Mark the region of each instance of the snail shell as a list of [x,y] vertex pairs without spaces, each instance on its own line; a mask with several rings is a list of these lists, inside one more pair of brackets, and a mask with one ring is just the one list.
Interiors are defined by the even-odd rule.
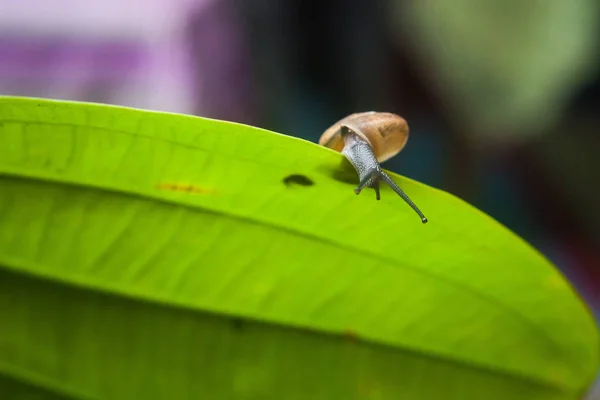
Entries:
[[378,162],[384,162],[399,153],[405,147],[409,134],[409,130],[408,125],[405,119],[393,113],[371,111],[352,114],[337,122],[325,131],[319,139],[319,144],[339,152],[343,150],[345,144],[341,132],[341,127],[344,125],[365,141],[370,145],[376,157]]

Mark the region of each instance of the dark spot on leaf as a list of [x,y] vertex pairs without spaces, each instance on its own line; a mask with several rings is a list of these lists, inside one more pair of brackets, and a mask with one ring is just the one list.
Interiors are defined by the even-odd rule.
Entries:
[[304,175],[297,174],[293,174],[284,178],[283,181],[287,186],[293,185],[310,186],[314,185],[314,183],[311,179]]
[[244,327],[244,322],[239,318],[233,318],[232,321],[232,325],[235,330],[242,330]]

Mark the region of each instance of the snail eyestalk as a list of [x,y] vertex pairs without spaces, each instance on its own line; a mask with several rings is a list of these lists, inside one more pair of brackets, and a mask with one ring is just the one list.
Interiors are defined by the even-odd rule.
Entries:
[[421,219],[422,223],[427,223],[428,220],[416,205],[390,177],[383,171],[381,171],[381,176],[384,181],[417,213]]

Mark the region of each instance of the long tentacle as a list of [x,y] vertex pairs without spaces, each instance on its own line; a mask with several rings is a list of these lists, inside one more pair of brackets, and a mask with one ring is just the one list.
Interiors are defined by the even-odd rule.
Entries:
[[427,223],[428,221],[424,215],[416,205],[404,192],[383,170],[380,173],[382,179],[402,198],[420,217],[423,223]]

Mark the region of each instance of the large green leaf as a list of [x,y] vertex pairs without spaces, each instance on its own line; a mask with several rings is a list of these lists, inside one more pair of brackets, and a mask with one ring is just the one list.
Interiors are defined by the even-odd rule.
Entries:
[[[2,97],[0,107],[0,390],[11,399],[404,399],[576,399],[592,381],[598,366],[598,334],[590,313],[560,273],[535,250],[491,218],[449,194],[396,175],[396,179],[430,219],[426,226],[391,190],[384,188],[379,203],[371,190],[354,196],[354,184],[339,178],[344,156],[309,142],[242,125],[194,117],[91,104]],[[291,175],[303,175],[315,184],[296,179],[285,180]]]

